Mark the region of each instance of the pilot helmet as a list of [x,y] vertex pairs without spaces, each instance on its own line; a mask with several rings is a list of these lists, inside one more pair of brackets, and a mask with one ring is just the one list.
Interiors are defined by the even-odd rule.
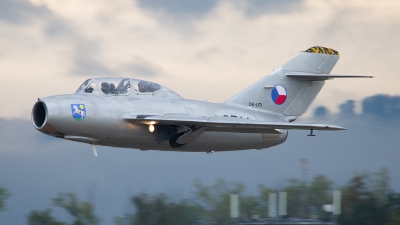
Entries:
[[147,90],[148,86],[147,82],[142,81],[140,82],[139,83],[139,90],[142,92]]
[[101,84],[101,88],[103,92],[108,92],[110,88],[109,84],[106,82],[102,82]]

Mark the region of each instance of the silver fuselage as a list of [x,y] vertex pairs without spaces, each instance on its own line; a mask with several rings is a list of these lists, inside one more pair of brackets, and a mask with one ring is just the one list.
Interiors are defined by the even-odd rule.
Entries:
[[[253,149],[263,149],[283,143],[287,137],[287,130],[280,130],[281,134],[271,133],[255,133],[223,132],[208,129],[194,141],[178,148],[172,148],[166,140],[160,144],[156,144],[155,132],[150,132],[148,125],[125,123],[120,116],[127,113],[140,114],[165,114],[178,113],[206,117],[223,116],[245,118],[257,121],[284,121],[279,114],[262,112],[220,104],[191,100],[162,98],[167,94],[161,91],[155,94],[145,95],[107,96],[78,93],[74,94],[53,96],[39,99],[32,112],[32,120],[35,128],[48,135],[75,141],[106,146],[147,150],[181,151],[194,152],[227,151]],[[86,108],[85,120],[77,121],[72,118],[70,104],[84,104]]]

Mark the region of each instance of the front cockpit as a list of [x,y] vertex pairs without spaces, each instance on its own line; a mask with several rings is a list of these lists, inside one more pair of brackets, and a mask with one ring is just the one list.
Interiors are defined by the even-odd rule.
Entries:
[[156,83],[151,82],[147,81],[127,78],[96,78],[87,80],[77,89],[76,93],[92,94],[106,96],[129,96],[127,95],[138,97],[143,96],[147,96],[155,98],[160,97],[166,99],[182,99],[179,95],[171,90]]
[[78,89],[75,93],[88,93],[92,94],[113,95],[126,95],[130,94],[131,90],[131,80],[127,78],[100,78],[98,79],[89,79],[84,82]]

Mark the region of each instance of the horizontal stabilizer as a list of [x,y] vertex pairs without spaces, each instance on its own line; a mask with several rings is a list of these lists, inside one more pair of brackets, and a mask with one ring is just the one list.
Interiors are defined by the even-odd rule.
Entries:
[[330,74],[320,74],[306,73],[290,72],[292,73],[288,73],[284,74],[288,77],[289,77],[300,80],[313,81],[322,81],[337,78],[373,78],[373,76],[359,75],[350,75]]
[[216,129],[223,132],[235,132],[242,133],[240,132],[251,133],[271,133],[271,130],[279,129],[318,130],[346,130],[346,128],[334,125],[318,124],[290,123],[292,122],[278,122],[256,121],[242,118],[226,117],[196,117],[183,114],[179,115],[175,114],[168,114],[156,116],[149,116],[145,117],[140,115],[124,114],[119,118],[123,121],[128,123],[151,124],[162,126],[185,126],[189,127],[193,126],[202,127],[207,127],[207,130],[214,130]]

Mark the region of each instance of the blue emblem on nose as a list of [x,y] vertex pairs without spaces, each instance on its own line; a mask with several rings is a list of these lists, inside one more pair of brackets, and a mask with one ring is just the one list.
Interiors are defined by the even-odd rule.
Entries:
[[83,120],[86,116],[86,108],[84,104],[71,104],[72,117],[76,120],[79,121]]

